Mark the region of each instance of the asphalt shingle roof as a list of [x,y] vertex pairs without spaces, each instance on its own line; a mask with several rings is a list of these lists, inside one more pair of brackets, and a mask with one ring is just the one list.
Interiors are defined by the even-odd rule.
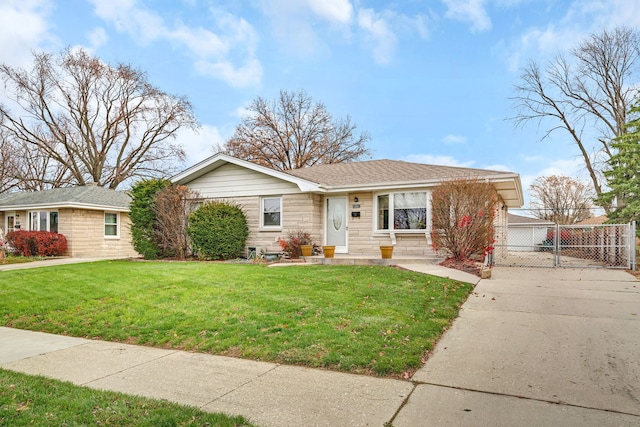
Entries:
[[365,185],[448,180],[453,179],[461,179],[477,177],[499,176],[512,177],[514,173],[470,168],[423,164],[392,160],[374,160],[368,161],[320,165],[298,169],[286,171],[290,175],[326,186],[342,186]]
[[7,207],[22,207],[55,206],[63,207],[68,206],[78,206],[114,208],[128,210],[131,200],[130,196],[126,192],[113,190],[101,187],[93,186],[80,186],[76,187],[60,188],[35,192],[20,192],[0,194],[0,209]]

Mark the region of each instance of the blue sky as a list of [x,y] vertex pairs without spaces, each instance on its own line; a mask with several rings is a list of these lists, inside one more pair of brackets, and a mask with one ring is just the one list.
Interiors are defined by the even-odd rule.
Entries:
[[82,46],[109,63],[124,62],[146,71],[151,82],[167,92],[189,97],[202,127],[198,133],[184,132],[179,136],[189,155],[186,167],[212,154],[212,145],[224,143],[239,122],[245,107],[258,96],[273,100],[281,89],[293,91],[303,89],[337,117],[351,116],[360,129],[370,133],[372,157],[519,172],[525,188],[539,175],[562,174],[586,180],[578,153],[565,134],[557,132],[551,140],[539,141],[548,124],[518,128],[506,119],[515,115],[511,100],[522,68],[530,58],[543,64],[559,52],[565,52],[587,35],[615,25],[640,26],[640,0],[423,0],[387,1],[353,0],[171,0],[4,0],[0,6],[0,61],[13,65],[29,65],[31,50],[58,51],[69,46]]

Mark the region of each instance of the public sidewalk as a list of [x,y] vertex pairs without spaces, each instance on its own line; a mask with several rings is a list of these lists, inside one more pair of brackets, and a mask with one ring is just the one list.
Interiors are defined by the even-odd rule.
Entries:
[[[460,316],[446,333],[425,365],[408,381],[378,378],[224,357],[59,336],[0,327],[0,367],[30,374],[40,374],[90,387],[143,395],[200,407],[205,410],[245,416],[259,426],[382,426],[390,422],[396,427],[425,426],[640,426],[640,282],[626,272],[609,270],[571,270],[494,268],[492,279],[479,281],[473,293],[462,308]],[[403,267],[421,270],[420,266],[408,265]]]

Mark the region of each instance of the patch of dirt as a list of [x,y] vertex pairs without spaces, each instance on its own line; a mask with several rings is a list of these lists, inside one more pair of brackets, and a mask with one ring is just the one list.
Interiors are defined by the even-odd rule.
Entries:
[[640,270],[625,270],[629,273],[633,275],[638,279],[640,280]]
[[475,275],[479,277],[481,276],[481,271],[483,264],[480,262],[468,259],[463,260],[452,258],[448,258],[439,264],[445,267],[455,269]]

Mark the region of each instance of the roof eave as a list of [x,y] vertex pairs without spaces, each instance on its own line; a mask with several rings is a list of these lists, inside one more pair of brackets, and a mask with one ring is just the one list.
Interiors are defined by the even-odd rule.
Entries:
[[[426,187],[430,187],[438,185],[448,179],[429,179],[429,180],[394,182],[387,182],[371,184],[357,185],[320,185],[327,193],[353,192],[362,191],[382,191],[396,189],[404,189]],[[524,203],[521,189],[520,178],[518,174],[504,174],[494,175],[478,176],[479,179],[487,180],[492,183],[505,182],[513,182],[517,197],[514,204],[508,205],[508,207],[521,207]]]
[[108,205],[104,205],[70,202],[61,202],[57,203],[41,203],[21,204],[0,206],[0,211],[36,210],[71,208],[89,210],[114,211],[121,212],[129,212],[131,208],[127,207]]

